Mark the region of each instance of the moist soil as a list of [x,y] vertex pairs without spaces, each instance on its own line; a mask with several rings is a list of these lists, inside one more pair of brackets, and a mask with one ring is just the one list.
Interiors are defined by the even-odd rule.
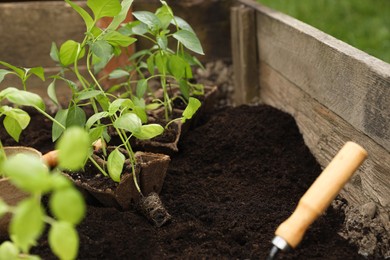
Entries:
[[[155,227],[141,214],[135,210],[121,211],[114,208],[106,208],[94,203],[88,205],[87,214],[84,220],[78,227],[80,238],[79,259],[204,259],[208,258],[227,259],[264,259],[271,248],[271,241],[278,225],[290,216],[300,198],[320,173],[320,167],[306,146],[293,118],[289,115],[268,106],[259,105],[222,108],[200,119],[198,126],[182,136],[179,146],[180,152],[171,156],[171,161],[160,197],[172,217],[169,223],[159,228]],[[337,234],[344,220],[343,213],[330,209],[313,224],[296,250],[278,255],[280,259],[365,259],[357,254],[358,249],[350,245]],[[50,137],[50,123],[35,113],[29,127],[22,135],[20,144],[35,147],[44,153],[53,148]],[[43,259],[55,259],[48,247],[47,238],[43,237],[39,245],[33,249],[33,253],[40,255]],[[4,144],[14,144],[1,128],[0,137]]]

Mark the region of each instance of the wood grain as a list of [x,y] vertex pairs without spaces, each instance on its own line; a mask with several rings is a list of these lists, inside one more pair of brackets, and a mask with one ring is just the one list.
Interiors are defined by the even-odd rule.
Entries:
[[390,166],[389,153],[380,145],[350,124],[342,118],[328,109],[281,75],[280,73],[272,68],[267,64],[263,62],[259,65],[260,83],[261,87],[260,94],[263,102],[293,115],[302,134],[307,145],[320,164],[324,167],[328,164],[343,144],[348,141],[353,141],[361,145],[368,151],[369,157],[346,186],[341,194],[352,204],[358,205],[362,205],[370,201],[374,201],[386,211],[390,211],[390,179],[388,174],[390,173]]
[[390,71],[390,65],[291,17],[263,6],[251,0],[238,0],[242,4],[256,11],[256,36],[258,61],[256,74],[259,78],[261,101],[293,115],[307,145],[322,167],[326,167],[343,144],[348,141],[355,141],[368,151],[368,158],[341,192],[341,196],[346,199],[350,205],[358,208],[368,202],[375,202],[379,210],[379,215],[384,222],[384,226],[388,228],[388,218],[390,214]]
[[234,95],[234,101],[236,105],[247,103],[252,101],[252,99],[258,95],[258,84],[257,77],[255,77],[257,68],[257,62],[256,37],[254,37],[256,33],[255,22],[255,12],[253,9],[243,6],[231,7],[231,43],[233,51],[232,54],[235,85],[236,87]]
[[390,151],[390,65],[365,53],[310,26],[288,16],[265,8],[261,8],[256,17],[257,25],[258,50],[260,59],[319,102],[362,132]]

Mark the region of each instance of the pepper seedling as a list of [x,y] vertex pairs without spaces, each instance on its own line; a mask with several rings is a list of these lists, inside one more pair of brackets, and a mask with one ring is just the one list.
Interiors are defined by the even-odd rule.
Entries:
[[[83,197],[70,181],[56,169],[50,171],[41,159],[36,156],[21,153],[0,161],[0,170],[4,176],[9,178],[10,182],[18,188],[29,195],[15,206],[7,205],[0,197],[0,217],[7,213],[11,213],[12,217],[9,226],[10,241],[3,242],[0,246],[0,259],[41,259],[37,256],[28,254],[32,247],[37,244],[40,237],[44,232],[46,224],[50,225],[48,232],[48,242],[53,253],[60,259],[76,259],[79,245],[79,239],[76,227],[84,218],[86,207]],[[71,166],[75,169],[83,166],[89,151],[89,137],[87,132],[80,128],[69,128],[64,134],[59,143],[57,148],[62,155],[59,159],[61,165]],[[49,196],[49,202],[50,216],[46,211],[40,199],[45,195]],[[74,156],[74,150],[67,149],[68,146],[78,147],[78,156]]]
[[[80,42],[72,40],[65,41],[59,48],[53,43],[51,50],[51,56],[61,67],[60,73],[54,76],[52,82],[48,88],[49,97],[58,105],[59,109],[55,117],[58,122],[66,128],[73,125],[83,126],[89,133],[91,144],[99,140],[107,143],[111,140],[107,130],[112,127],[121,140],[120,145],[108,155],[107,169],[96,161],[93,157],[89,156],[90,160],[103,175],[111,177],[116,183],[120,181],[121,173],[127,156],[130,161],[134,180],[137,190],[141,193],[136,177],[135,171],[136,157],[129,141],[131,137],[142,139],[149,139],[161,134],[165,129],[159,124],[144,124],[147,120],[147,115],[139,104],[128,98],[122,98],[114,95],[104,89],[95,75],[110,61],[113,56],[120,54],[122,47],[127,47],[135,42],[135,38],[121,34],[117,29],[124,20],[133,1],[129,0],[106,0],[102,1],[88,0],[87,5],[91,13],[69,0],[65,0],[82,18],[85,24],[86,30],[84,39]],[[66,109],[62,109],[57,100],[55,84],[57,80],[64,80],[72,90],[72,98]],[[98,20],[104,17],[111,17],[112,21],[106,29],[102,30],[96,26]],[[52,137],[54,141],[61,136],[64,129],[54,123]],[[69,71],[75,74],[80,86],[64,77],[64,71]],[[79,61],[84,59],[87,69],[87,75],[80,74]],[[92,115],[88,118],[83,107],[90,106],[93,111]],[[126,155],[120,152],[120,148],[126,149]]]
[[[153,79],[159,79],[163,95],[162,99],[158,98],[154,98],[152,103],[146,104],[146,109],[154,109],[162,105],[164,107],[166,123],[172,119],[173,105],[173,101],[177,98],[182,99],[183,103],[187,105],[188,98],[204,94],[204,85],[191,83],[193,76],[191,67],[196,66],[203,67],[198,59],[189,53],[192,52],[202,55],[204,54],[201,44],[196,34],[190,25],[183,19],[174,15],[173,11],[165,1],[160,1],[162,5],[155,13],[147,11],[136,11],[132,13],[136,20],[128,23],[119,29],[119,32],[130,37],[141,37],[151,42],[153,46],[149,49],[140,50],[134,54],[129,58],[130,64],[127,68],[114,70],[110,75],[111,78],[116,78],[127,77],[127,86],[131,85],[133,78],[139,78],[137,81],[135,95],[130,91],[128,92],[136,100],[143,100],[144,96],[154,97],[153,93],[148,87],[148,82]],[[181,95],[172,96],[171,89],[177,89]]]

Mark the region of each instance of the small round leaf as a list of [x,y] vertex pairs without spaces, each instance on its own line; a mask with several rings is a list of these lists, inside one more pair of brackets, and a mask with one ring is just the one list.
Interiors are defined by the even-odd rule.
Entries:
[[49,240],[49,244],[53,252],[57,256],[61,259],[76,259],[78,253],[79,243],[79,238],[77,232],[74,227],[74,226],[67,222],[60,221],[53,224],[49,231],[48,240]]
[[68,187],[70,188],[60,189],[55,191],[52,195],[50,199],[50,208],[55,217],[60,220],[68,222],[75,225],[81,222],[84,217],[86,209],[85,208],[85,203],[83,197],[80,192],[72,187]]
[[59,141],[57,145],[59,159],[59,163],[60,167],[72,170],[77,170],[83,167],[89,154],[90,144],[89,136],[87,132],[83,129],[79,127],[74,126],[67,129],[62,136]]

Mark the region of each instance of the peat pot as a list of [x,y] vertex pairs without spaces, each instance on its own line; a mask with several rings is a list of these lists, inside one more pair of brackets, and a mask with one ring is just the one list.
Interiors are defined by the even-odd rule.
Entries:
[[[198,123],[201,116],[211,112],[214,106],[218,90],[217,86],[204,86],[204,95],[195,97],[201,101],[201,106],[192,118],[184,123],[180,121],[174,121],[164,132],[161,136],[158,136],[149,140],[136,140],[135,145],[139,150],[156,153],[161,153],[171,155],[179,151],[178,144],[181,136],[183,136],[191,127],[195,127]],[[160,108],[153,111],[149,114],[149,123],[156,123],[164,121],[164,108]],[[181,117],[184,110],[180,106],[174,106],[173,113],[173,118],[177,118]],[[156,98],[163,99],[163,94],[160,88],[155,94]],[[178,96],[178,89],[173,89],[173,96]]]
[[[137,190],[134,181],[133,175],[129,171],[125,170],[119,183],[113,185],[113,181],[107,177],[100,178],[97,180],[90,180],[84,181],[78,178],[75,178],[72,173],[63,173],[68,177],[84,192],[96,199],[103,205],[109,207],[114,207],[121,210],[126,210],[132,207],[140,200],[141,196]],[[135,169],[139,186],[143,195],[147,196],[149,194],[153,192],[159,194],[161,191],[168,167],[170,160],[169,155],[144,152],[136,152],[135,154],[137,161]],[[130,167],[125,165],[124,169],[129,169]]]

